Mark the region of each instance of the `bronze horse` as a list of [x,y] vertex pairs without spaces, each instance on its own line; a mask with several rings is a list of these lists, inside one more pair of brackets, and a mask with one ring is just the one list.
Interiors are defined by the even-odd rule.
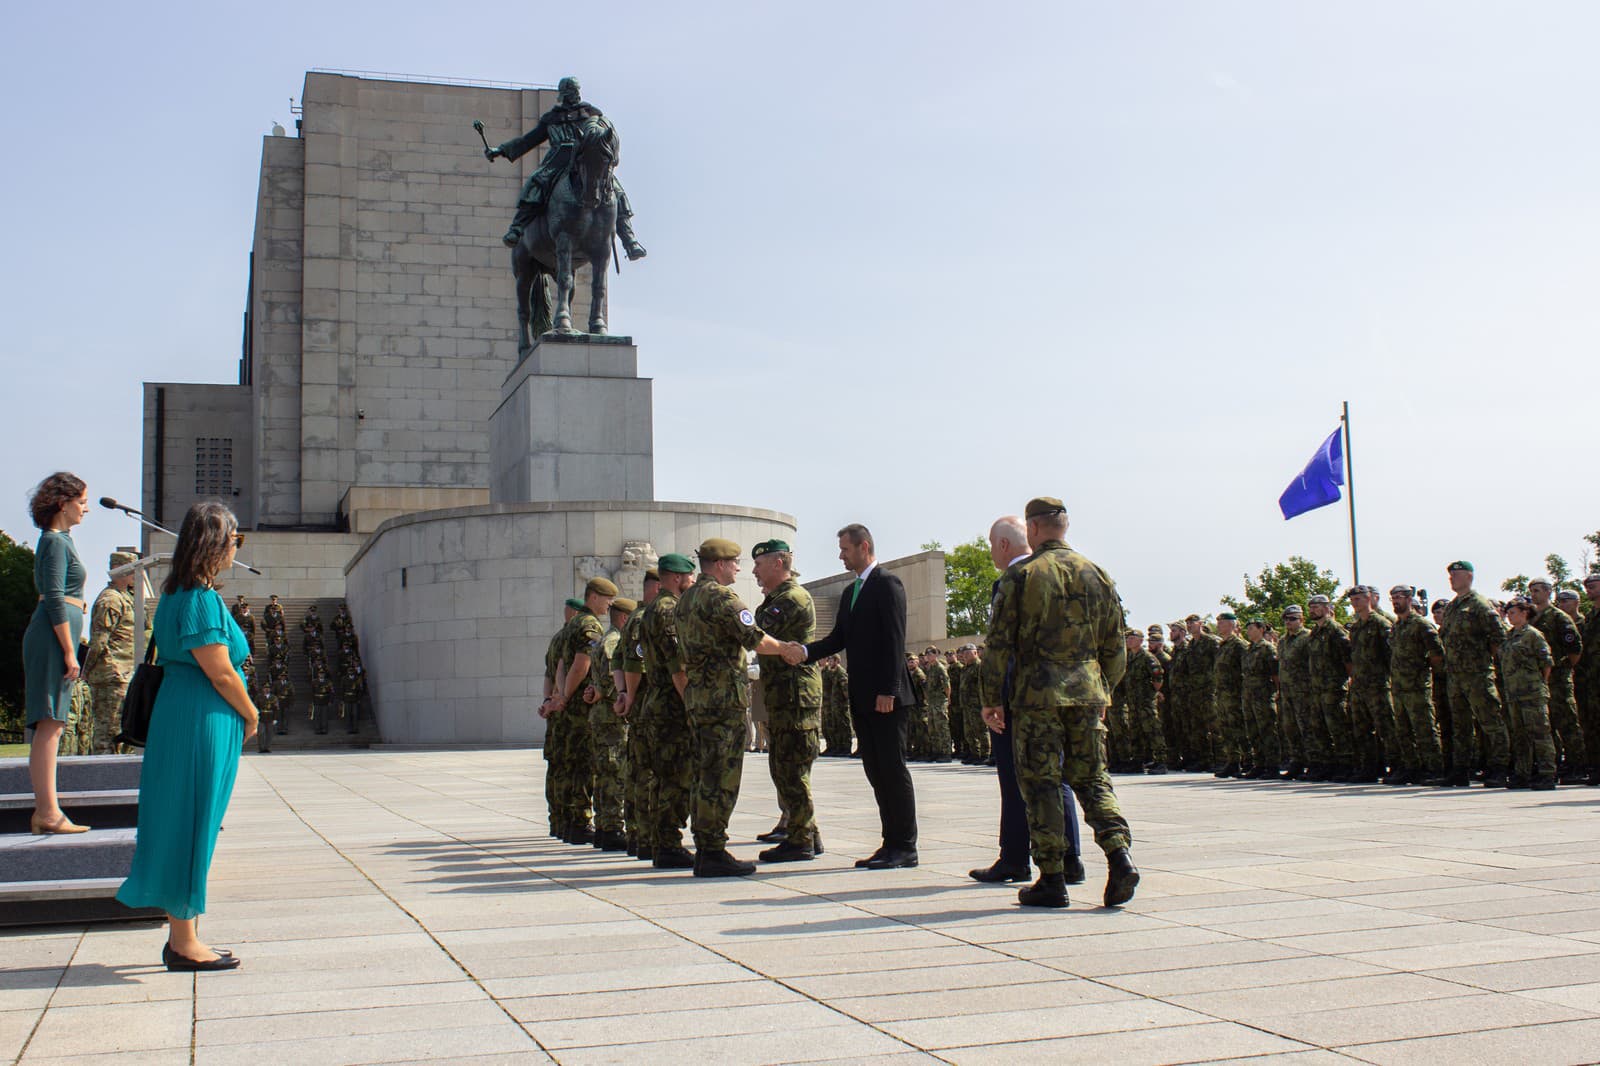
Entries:
[[[612,261],[617,206],[612,177],[618,154],[615,131],[592,123],[584,129],[571,167],[551,188],[544,212],[527,227],[511,254],[516,287],[519,325],[518,360],[531,353],[534,338],[550,330],[559,334],[579,334],[572,326],[571,306],[576,268],[587,263],[591,269],[591,296],[588,333],[603,334],[607,331],[608,270]],[[550,281],[555,281],[555,303],[550,300]]]

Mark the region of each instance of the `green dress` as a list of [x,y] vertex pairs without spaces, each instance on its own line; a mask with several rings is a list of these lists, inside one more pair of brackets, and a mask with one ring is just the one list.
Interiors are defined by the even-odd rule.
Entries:
[[65,679],[65,660],[54,626],[68,623],[73,649],[78,647],[83,632],[84,612],[81,607],[65,602],[67,597],[83,601],[86,574],[69,532],[48,530],[41,533],[35,552],[34,583],[40,599],[24,634],[23,647],[25,682],[26,725],[30,728],[47,719],[65,722],[69,716],[73,683]]

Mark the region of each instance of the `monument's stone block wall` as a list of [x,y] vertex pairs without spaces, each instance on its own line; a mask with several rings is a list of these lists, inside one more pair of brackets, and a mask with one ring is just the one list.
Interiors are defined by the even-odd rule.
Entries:
[[[252,602],[258,618],[268,595],[276,594],[285,599],[336,600],[345,598],[345,568],[367,538],[363,535],[331,533],[257,530],[249,533],[239,557],[264,572],[260,577],[236,566],[220,578],[225,600],[231,603],[236,595],[243,594]],[[171,554],[174,539],[159,533],[151,533],[146,551],[155,554]],[[163,565],[151,570],[151,581],[157,588],[168,572]],[[298,649],[300,635],[292,632],[291,639]],[[324,622],[331,620],[331,615],[324,615]]]
[[143,385],[142,498],[139,509],[156,522],[175,529],[192,503],[205,499],[221,499],[233,509],[244,527],[252,523],[255,476],[254,439],[250,432],[251,390],[235,385],[154,382]]
[[295,525],[301,522],[300,472],[301,468],[301,327],[304,206],[304,143],[295,138],[268,136],[263,141],[255,230],[252,243],[249,315],[249,382],[252,388],[251,431],[259,471],[250,524]]
[[[536,712],[542,698],[543,656],[549,639],[562,622],[562,601],[578,592],[591,572],[617,573],[625,542],[647,542],[656,554],[692,550],[708,536],[729,537],[747,549],[763,539],[794,537],[794,520],[787,515],[756,509],[702,504],[621,502],[496,505],[407,515],[383,524],[354,557],[347,570],[347,599],[360,634],[382,735],[390,743],[526,743],[542,741],[545,725]],[[747,569],[735,588],[752,607],[762,597]]]

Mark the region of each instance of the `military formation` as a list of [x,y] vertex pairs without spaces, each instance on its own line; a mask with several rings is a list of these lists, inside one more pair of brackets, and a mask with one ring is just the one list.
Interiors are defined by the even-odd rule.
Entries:
[[1236,615],[1224,611],[1210,624],[1196,614],[1168,626],[1126,631],[1128,667],[1106,722],[1113,771],[1161,774],[1177,769],[1229,778],[1463,787],[1479,780],[1484,786],[1549,790],[1561,784],[1600,785],[1600,608],[1600,573],[1583,579],[1583,592],[1535,579],[1526,594],[1498,604],[1473,588],[1474,567],[1464,560],[1446,567],[1453,597],[1425,604],[1411,584],[1394,585],[1385,597],[1375,586],[1356,585],[1345,592],[1352,618],[1347,624],[1337,618],[1337,605],[1325,594],[1286,608],[1278,619],[1250,618],[1241,632]]

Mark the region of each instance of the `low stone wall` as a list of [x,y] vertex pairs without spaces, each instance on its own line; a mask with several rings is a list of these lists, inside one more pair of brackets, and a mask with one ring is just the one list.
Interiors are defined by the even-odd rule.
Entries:
[[[358,629],[383,740],[399,744],[541,744],[545,725],[539,717],[546,645],[562,621],[562,601],[580,591],[588,574],[616,570],[625,541],[646,542],[656,555],[674,551],[690,552],[705,538],[716,536],[737,540],[747,553],[756,542],[774,537],[793,540],[795,519],[777,512],[726,505],[659,502],[546,502],[490,505],[405,515],[383,523],[354,556],[346,571],[345,594]],[[735,589],[753,607],[761,596],[746,566]]]
[[[249,599],[258,619],[270,593],[286,599],[335,600],[345,598],[345,569],[367,538],[366,534],[350,533],[269,531],[246,531],[246,543],[237,556],[263,572],[259,577],[237,566],[218,579],[229,604],[241,593]],[[175,540],[163,533],[148,532],[145,553],[170,554]],[[167,574],[165,565],[151,569],[151,583],[157,587]]]

